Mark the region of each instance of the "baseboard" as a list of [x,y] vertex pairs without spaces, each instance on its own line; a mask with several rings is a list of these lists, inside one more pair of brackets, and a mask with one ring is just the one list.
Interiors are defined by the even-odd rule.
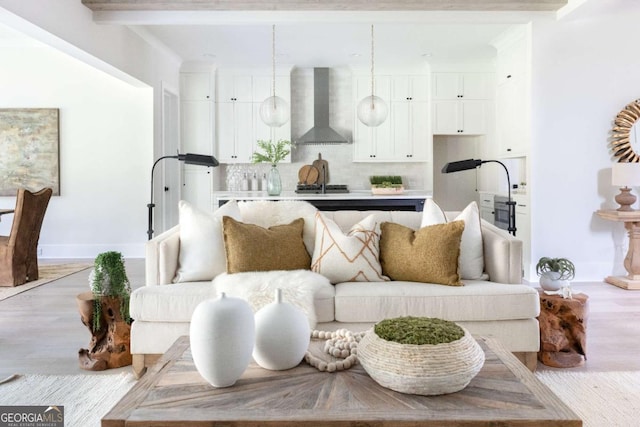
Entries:
[[75,245],[48,245],[46,244],[38,246],[38,257],[45,259],[94,259],[100,253],[110,251],[117,251],[122,253],[125,258],[145,258],[145,243],[115,243],[113,244],[97,244]]

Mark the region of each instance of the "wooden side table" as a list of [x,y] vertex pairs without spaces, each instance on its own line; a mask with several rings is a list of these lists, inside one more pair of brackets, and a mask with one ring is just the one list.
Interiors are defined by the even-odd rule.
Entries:
[[588,296],[582,293],[574,294],[570,300],[558,295],[548,295],[540,288],[539,293],[541,307],[539,319],[540,329],[540,350],[538,354],[538,360],[547,366],[563,368],[582,366],[586,360],[586,325],[588,314]]
[[596,214],[600,217],[612,221],[623,222],[628,232],[629,238],[629,245],[627,254],[624,261],[624,266],[628,273],[626,277],[614,276],[609,276],[605,278],[605,282],[625,289],[631,289],[635,290],[640,289],[640,211],[597,210]]

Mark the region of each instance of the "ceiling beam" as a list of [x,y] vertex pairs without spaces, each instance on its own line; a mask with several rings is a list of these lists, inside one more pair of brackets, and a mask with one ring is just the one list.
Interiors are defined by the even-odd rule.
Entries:
[[94,11],[169,11],[173,10],[212,11],[536,11],[557,11],[567,4],[568,0],[282,0],[278,1],[248,0],[82,0],[83,4]]

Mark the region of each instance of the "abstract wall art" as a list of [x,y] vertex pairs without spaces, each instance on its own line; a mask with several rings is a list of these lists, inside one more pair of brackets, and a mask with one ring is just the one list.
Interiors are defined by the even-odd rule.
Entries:
[[0,196],[15,196],[19,187],[24,187],[31,191],[36,191],[46,187],[52,187],[54,195],[60,195],[59,168],[59,109],[43,108],[12,108],[10,109],[0,109]]

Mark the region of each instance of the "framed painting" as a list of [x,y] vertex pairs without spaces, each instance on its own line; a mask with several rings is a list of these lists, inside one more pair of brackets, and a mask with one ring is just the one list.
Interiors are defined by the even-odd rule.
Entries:
[[0,196],[15,196],[19,188],[25,188],[31,191],[37,191],[46,187],[51,187],[54,195],[60,195],[59,170],[59,109],[37,108],[0,109]]

